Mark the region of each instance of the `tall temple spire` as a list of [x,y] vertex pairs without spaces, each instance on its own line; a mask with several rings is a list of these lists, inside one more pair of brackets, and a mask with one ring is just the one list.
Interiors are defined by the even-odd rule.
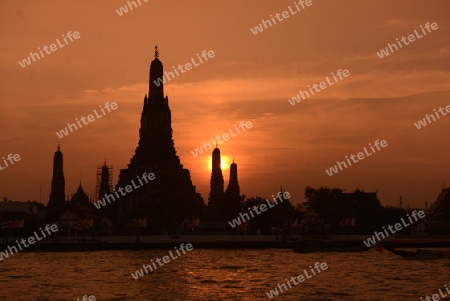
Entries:
[[[113,169],[112,164],[108,166],[105,158],[103,165],[97,165],[96,191],[96,195],[95,196],[96,200],[100,200],[104,198],[112,192],[112,177]],[[103,207],[99,210],[101,216],[112,218],[112,217],[117,215],[118,208],[116,204],[113,203]]]
[[163,103],[164,97],[164,86],[163,67],[162,63],[159,59],[159,51],[157,46],[155,46],[154,60],[151,62],[150,67],[149,89],[149,93],[148,93],[150,101],[161,103]]
[[220,150],[216,147],[212,153],[212,169],[210,183],[210,192],[208,202],[208,208],[210,215],[210,219],[216,221],[220,219],[223,209],[224,199],[224,181],[221,166],[221,157]]
[[[138,148],[142,148],[142,151],[146,152],[148,156],[154,156],[156,152],[165,151],[169,151],[171,155],[175,156],[175,150],[173,144],[171,121],[171,112],[168,103],[168,97],[163,97],[163,67],[162,63],[159,59],[159,52],[157,46],[155,48],[155,57],[150,66],[150,72],[149,92],[148,96],[144,97],[144,103],[141,117],[140,138]],[[160,139],[157,144],[153,143],[152,139]]]
[[58,142],[58,148],[54,155],[53,166],[53,175],[51,185],[51,189],[50,198],[47,207],[47,216],[49,220],[53,221],[58,219],[60,215],[64,213],[65,207],[65,180],[63,170],[63,155],[60,149],[60,145]]
[[237,169],[237,165],[234,161],[234,157],[233,159],[233,163],[230,166],[230,173],[229,184],[227,190],[231,188],[230,187],[233,189],[237,188],[237,192],[239,195],[238,177]]
[[221,158],[220,151],[217,147],[213,150],[212,157],[212,172],[220,170],[220,173],[222,173],[221,166]]
[[224,181],[221,166],[221,156],[220,151],[217,147],[213,150],[212,157],[212,168],[210,184],[210,192],[208,206],[208,217],[209,221],[223,223],[223,230],[227,231],[228,229],[226,222],[235,217],[241,210],[241,199],[237,171],[237,165],[234,161],[234,156],[233,158],[233,162],[230,166],[230,179],[226,191],[224,191]]
[[163,82],[163,65],[159,58],[159,50],[155,46],[155,56],[150,65],[149,94],[145,98],[141,116],[138,145],[127,167],[120,170],[119,179],[116,189],[125,187],[135,181],[145,173],[151,173],[155,174],[155,180],[149,182],[118,200],[113,204],[107,206],[118,206],[111,218],[120,224],[126,224],[130,215],[139,218],[147,217],[152,221],[151,230],[159,233],[165,229],[175,229],[186,219],[200,214],[204,205],[202,198],[192,183],[189,170],[183,168],[174,146],[171,116],[171,111],[169,107],[168,96],[164,97]]
[[105,159],[103,166],[98,166],[97,177],[98,177],[97,182],[97,186],[98,190],[97,197],[99,199],[103,198],[105,194],[110,194],[111,192],[112,184],[111,186],[112,178],[112,167],[108,166],[107,165],[106,161]]
[[233,157],[233,162],[230,166],[230,172],[229,183],[227,188],[225,192],[227,198],[227,202],[235,203],[240,201],[241,197],[240,196],[240,190],[238,180],[237,164],[234,162],[234,158]]
[[212,168],[210,184],[211,186],[211,191],[210,195],[212,196],[214,195],[216,196],[224,193],[224,181],[221,166],[221,156],[220,151],[217,147],[213,150],[212,157]]

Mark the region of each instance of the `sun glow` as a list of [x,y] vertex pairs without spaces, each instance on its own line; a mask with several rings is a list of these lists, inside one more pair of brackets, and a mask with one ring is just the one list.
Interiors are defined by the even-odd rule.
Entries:
[[[222,171],[227,170],[230,168],[230,163],[231,165],[232,161],[229,156],[223,156],[222,154],[221,159],[221,167]],[[210,172],[212,169],[212,158],[210,155],[207,160],[207,168]]]

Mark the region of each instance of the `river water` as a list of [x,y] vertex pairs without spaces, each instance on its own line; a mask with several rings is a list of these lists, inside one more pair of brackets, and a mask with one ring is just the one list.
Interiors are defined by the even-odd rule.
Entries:
[[427,295],[437,294],[439,288],[450,282],[450,260],[411,261],[402,259],[386,251],[382,254],[373,250],[362,253],[324,253],[298,254],[286,249],[248,250],[199,250],[195,249],[136,280],[131,275],[143,265],[169,254],[166,250],[126,251],[72,252],[62,253],[18,253],[0,262],[0,277],[1,283],[0,300],[82,300],[83,295],[93,295],[98,300],[270,300],[266,293],[289,278],[303,274],[303,270],[317,262],[327,262],[328,269],[297,285],[291,284],[292,288],[280,294],[275,300],[390,300],[419,300]]

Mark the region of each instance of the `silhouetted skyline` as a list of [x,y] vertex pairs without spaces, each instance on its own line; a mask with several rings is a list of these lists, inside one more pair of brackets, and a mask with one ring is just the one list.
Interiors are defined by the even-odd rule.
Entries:
[[[338,187],[351,191],[358,187],[370,191],[378,190],[382,205],[397,205],[401,195],[405,206],[421,207],[436,200],[443,183],[450,183],[447,154],[450,143],[445,139],[450,120],[446,116],[419,130],[413,124],[434,110],[450,104],[448,65],[450,56],[447,5],[444,1],[411,4],[406,1],[367,3],[352,1],[322,4],[318,2],[255,36],[249,29],[293,3],[289,0],[278,2],[262,1],[257,5],[232,1],[217,4],[198,1],[173,5],[166,3],[148,3],[120,17],[115,10],[124,5],[125,1],[118,0],[105,3],[57,3],[52,9],[37,3],[5,3],[2,14],[4,45],[2,61],[1,92],[0,120],[2,147],[0,157],[19,153],[21,160],[0,172],[0,194],[16,201],[41,200],[45,204],[50,194],[52,156],[57,142],[55,132],[79,116],[85,116],[108,101],[118,103],[118,109],[61,139],[65,160],[66,196],[76,193],[81,174],[84,189],[92,199],[95,195],[96,166],[105,160],[114,166],[113,183],[117,183],[120,168],[125,168],[136,147],[143,94],[148,91],[148,65],[153,58],[154,44],[160,46],[160,58],[169,68],[188,62],[206,49],[214,51],[215,57],[165,84],[165,92],[171,100],[173,136],[177,153],[205,201],[209,192],[209,155],[195,158],[190,152],[210,137],[222,134],[242,120],[253,122],[253,129],[222,144],[220,148],[223,160],[231,163],[232,156],[238,157],[241,194],[267,197],[282,184],[291,194],[293,203],[303,202],[305,185]],[[354,153],[381,137],[390,143],[382,152],[330,177],[324,171],[349,154]],[[350,69],[350,77],[293,106],[287,100],[314,83],[318,83],[338,69]],[[17,62],[44,45],[49,45],[69,31],[78,32],[82,37],[22,69]],[[439,29],[382,59],[376,53],[397,39],[409,34],[428,22],[439,24]],[[170,13],[172,19],[190,26],[142,26],[150,19],[157,24],[165,24],[164,14]],[[224,179],[229,178],[229,170],[224,169]]]

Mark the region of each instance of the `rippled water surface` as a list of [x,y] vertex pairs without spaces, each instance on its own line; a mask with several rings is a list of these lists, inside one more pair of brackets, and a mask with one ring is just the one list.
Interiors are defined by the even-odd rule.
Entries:
[[404,260],[388,252],[381,254],[375,251],[360,253],[329,253],[297,254],[290,250],[198,250],[194,250],[168,263],[140,279],[136,280],[130,275],[145,264],[150,264],[151,259],[169,254],[165,250],[144,251],[112,251],[57,253],[18,253],[0,263],[0,277],[1,283],[0,300],[81,300],[84,295],[94,295],[97,300],[269,300],[266,293],[289,278],[300,275],[308,266],[318,262],[327,262],[329,269],[284,292],[273,300],[418,300],[422,297],[433,294],[450,282],[450,260],[414,261]]

